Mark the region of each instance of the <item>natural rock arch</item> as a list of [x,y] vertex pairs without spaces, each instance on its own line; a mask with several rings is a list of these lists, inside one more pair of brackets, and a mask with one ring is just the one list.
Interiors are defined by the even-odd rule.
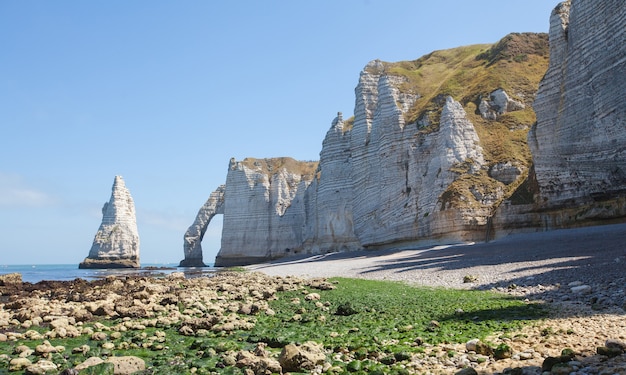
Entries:
[[225,185],[220,185],[209,197],[205,203],[200,209],[192,225],[187,230],[184,236],[184,252],[185,258],[180,262],[179,267],[205,267],[203,260],[202,248],[201,243],[208,226],[215,215],[224,213],[224,199]]

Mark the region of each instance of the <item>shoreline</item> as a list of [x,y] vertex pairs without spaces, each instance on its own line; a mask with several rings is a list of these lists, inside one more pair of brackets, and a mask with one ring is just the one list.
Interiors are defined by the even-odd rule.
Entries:
[[[216,272],[214,277],[188,277],[181,271],[158,277],[136,275],[118,275],[91,281],[80,280],[51,282],[2,284],[3,296],[0,300],[0,341],[14,346],[17,342],[30,340],[43,352],[34,355],[23,345],[28,361],[10,349],[0,356],[0,365],[37,366],[45,362],[46,350],[53,348],[46,340],[84,336],[87,346],[62,348],[85,361],[78,366],[87,365],[91,345],[96,355],[104,350],[122,350],[129,342],[123,338],[128,330],[133,337],[149,328],[160,332],[143,343],[157,352],[167,350],[164,337],[169,334],[195,337],[199,341],[210,330],[225,337],[237,329],[249,329],[255,314],[280,314],[284,312],[271,310],[268,302],[280,290],[300,290],[304,299],[316,295],[312,290],[333,287],[325,278],[335,276],[401,281],[416,285],[470,289],[489,289],[538,303],[546,303],[551,312],[550,317],[532,322],[519,331],[495,333],[484,342],[506,345],[512,349],[512,357],[505,359],[496,359],[489,355],[478,355],[464,343],[423,344],[403,363],[418,372],[458,374],[466,367],[472,367],[481,374],[510,373],[507,369],[515,368],[526,374],[541,374],[546,359],[559,357],[562,349],[570,348],[577,354],[566,363],[570,374],[619,373],[626,370],[626,353],[610,358],[600,354],[599,349],[613,342],[626,347],[626,323],[624,305],[626,254],[623,246],[626,233],[626,223],[612,226],[514,236],[484,244],[468,244],[406,250],[367,251],[292,258],[245,267],[249,272]],[[223,365],[239,366],[239,359],[274,364],[276,357],[262,350],[251,354],[243,350],[210,354]],[[331,358],[342,356],[345,367],[357,357],[354,351],[332,353],[327,351],[323,366],[332,366]],[[49,331],[34,338],[31,326],[47,327]],[[99,323],[90,323],[94,319],[115,322],[113,329]],[[144,360],[124,354],[124,359],[145,364]],[[590,245],[599,250],[589,254]],[[326,305],[320,302],[316,307],[324,309]],[[82,356],[75,350],[85,350]],[[67,366],[61,362],[53,366]]]

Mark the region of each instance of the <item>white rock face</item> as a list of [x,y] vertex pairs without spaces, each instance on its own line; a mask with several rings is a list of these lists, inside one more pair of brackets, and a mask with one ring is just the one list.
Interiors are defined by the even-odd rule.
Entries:
[[[419,133],[419,124],[405,124],[404,115],[420,95],[403,93],[399,89],[405,78],[386,74],[382,63],[374,60],[365,67],[356,90],[355,118],[352,129],[346,128],[341,113],[334,121],[324,140],[316,173],[302,173],[294,160],[291,168],[281,167],[285,160],[265,159],[252,159],[241,162],[231,161],[224,194],[224,222],[221,248],[215,265],[230,265],[251,263],[298,253],[313,254],[385,246],[391,244],[421,242],[428,238],[456,238],[470,225],[485,224],[488,210],[457,210],[441,196],[460,175],[454,168],[464,168],[473,174],[484,168],[485,162],[477,133],[461,105],[451,97],[442,98],[443,107],[436,131]],[[486,195],[478,188],[472,192],[480,204],[493,205],[501,196]]]
[[305,210],[304,196],[307,188],[313,179],[317,162],[298,162],[290,158],[276,158],[274,159],[247,159],[239,162],[231,159],[224,194],[224,215],[221,247],[215,262],[216,266],[223,266],[247,264],[269,259],[279,258],[300,250],[304,240]]
[[215,215],[224,213],[224,199],[225,185],[220,185],[209,197],[205,203],[200,209],[193,223],[188,229],[184,236],[184,250],[185,258],[180,262],[179,267],[205,267],[203,260],[202,248],[201,243],[208,226]]
[[490,93],[490,100],[482,99],[479,105],[479,111],[482,117],[489,120],[496,120],[499,116],[509,112],[525,109],[525,105],[521,102],[513,99],[502,89],[498,89]]
[[[626,9],[620,1],[589,2],[573,0],[557,7],[551,17],[550,42],[550,67],[543,80],[535,102],[538,123],[529,133],[529,142],[535,164],[527,179],[515,200],[501,204],[509,185],[516,183],[527,167],[504,161],[487,166],[479,138],[462,105],[451,97],[437,97],[432,100],[442,110],[422,113],[414,123],[405,123],[409,110],[421,94],[401,91],[406,79],[385,71],[387,63],[372,61],[362,70],[356,90],[355,116],[351,125],[338,115],[325,138],[318,168],[314,173],[303,173],[293,160],[290,168],[283,168],[284,159],[231,161],[224,194],[224,230],[217,265],[244,264],[299,253],[320,253],[361,248],[403,247],[431,241],[475,239],[466,237],[480,234],[489,239],[491,228],[503,231],[559,227],[567,224],[568,218],[612,218],[625,215],[624,200],[626,193],[626,107],[623,100],[626,83],[626,46],[623,42],[626,31]],[[495,90],[478,107],[483,118],[493,119],[524,106],[502,90]],[[621,205],[605,205],[582,212],[575,203],[606,200],[614,197],[622,199]],[[567,207],[551,213],[550,208]]]
[[626,90],[626,8],[622,0],[591,1],[574,0],[559,4],[552,13],[550,20],[550,66],[540,85],[534,106],[537,117],[537,125],[530,131],[528,139],[533,156],[541,203],[546,207],[570,206],[592,201],[600,201],[626,195],[626,107],[625,102]]
[[96,234],[88,257],[80,264],[78,268],[134,268],[139,267],[139,240],[134,203],[130,193],[121,176],[115,176],[110,202],[105,203],[102,210],[103,216],[102,222]]
[[448,231],[449,227],[438,222],[439,218],[448,221],[447,215],[440,215],[439,197],[458,176],[451,168],[467,161],[475,171],[485,164],[478,137],[472,124],[468,121],[461,105],[450,97],[446,98],[440,121],[439,130],[431,133],[416,133],[418,129],[415,124],[405,124],[404,114],[412,102],[419,98],[419,93],[411,97],[406,94],[400,95],[399,85],[403,82],[401,78],[385,75],[380,67],[370,72],[371,62],[361,74],[361,78],[356,89],[357,98],[351,143],[352,157],[352,178],[354,231],[361,244],[366,247],[382,246],[387,244],[418,241],[430,236],[440,236]]
[[353,226],[352,191],[350,147],[350,131],[344,131],[344,125],[342,114],[338,113],[324,139],[318,170],[318,178],[314,179],[306,191],[305,200],[305,210],[306,216],[305,229],[305,241],[302,246],[305,251],[313,254],[360,249],[360,244],[354,233]]

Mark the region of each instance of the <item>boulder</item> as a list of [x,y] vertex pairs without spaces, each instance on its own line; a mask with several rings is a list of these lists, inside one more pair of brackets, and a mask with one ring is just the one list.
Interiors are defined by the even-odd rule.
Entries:
[[133,356],[122,356],[118,357],[114,356],[109,358],[105,361],[108,363],[112,363],[114,366],[114,375],[129,375],[139,371],[142,371],[146,369],[145,361],[139,357]]
[[22,275],[18,273],[10,273],[8,274],[0,275],[0,286],[12,285],[17,284],[21,284],[22,282]]
[[284,372],[285,371],[293,371],[312,370],[317,365],[323,364],[326,358],[326,355],[322,345],[314,342],[308,341],[299,346],[294,344],[289,344],[284,347],[281,352],[278,360]]

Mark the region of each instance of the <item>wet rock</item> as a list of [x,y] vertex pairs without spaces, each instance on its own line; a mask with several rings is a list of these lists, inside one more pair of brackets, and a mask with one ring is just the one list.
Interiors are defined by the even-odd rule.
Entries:
[[281,352],[278,360],[284,372],[285,371],[291,371],[312,370],[317,365],[324,363],[326,356],[322,345],[310,341],[298,346],[294,344],[289,344],[284,347]]
[[619,356],[624,353],[624,350],[618,347],[608,347],[604,346],[602,347],[598,347],[597,350],[597,354],[609,357],[615,357]]

